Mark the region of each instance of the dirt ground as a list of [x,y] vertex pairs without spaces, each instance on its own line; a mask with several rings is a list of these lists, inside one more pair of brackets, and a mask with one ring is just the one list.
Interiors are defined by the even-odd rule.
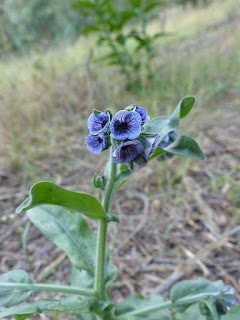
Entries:
[[[180,279],[193,279],[200,276],[213,280],[222,279],[224,283],[234,287],[239,301],[240,295],[240,227],[239,210],[240,146],[239,142],[240,130],[239,123],[240,111],[235,107],[230,107],[224,117],[216,117],[214,121],[203,126],[199,142],[206,155],[206,160],[201,162],[189,161],[175,157],[166,163],[154,162],[140,171],[117,194],[112,212],[120,216],[120,225],[113,223],[109,226],[108,246],[112,254],[112,261],[118,268],[118,286],[111,288],[114,300],[118,302],[126,295],[138,292],[149,295],[155,292],[161,293],[167,298],[171,286]],[[28,189],[22,183],[22,175],[16,176],[9,172],[0,171],[1,190],[0,199],[0,273],[15,269],[23,269],[30,273],[34,281],[56,281],[62,284],[69,284],[70,264],[65,254],[53,244],[32,224],[26,236],[26,249],[23,249],[22,235],[27,221],[26,215],[15,216],[14,210],[28,195]],[[82,192],[92,192],[93,188],[90,182],[95,171],[103,165],[105,159],[93,157],[92,162],[86,161],[85,150],[75,151],[82,160],[76,168],[54,181],[70,189],[79,184]],[[62,163],[60,155],[53,163],[49,163],[49,170],[57,172]],[[96,230],[96,222],[90,223]],[[36,181],[28,181],[29,186]]]

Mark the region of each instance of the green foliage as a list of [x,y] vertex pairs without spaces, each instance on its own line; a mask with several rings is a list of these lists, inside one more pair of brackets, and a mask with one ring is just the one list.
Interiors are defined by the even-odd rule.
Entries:
[[74,8],[79,10],[80,15],[91,18],[89,20],[90,24],[83,29],[82,33],[86,35],[94,32],[97,36],[96,47],[103,46],[107,52],[104,56],[99,57],[99,49],[97,50],[96,61],[105,61],[110,65],[119,66],[121,71],[126,77],[129,88],[136,88],[140,83],[141,74],[144,69],[146,80],[153,76],[153,59],[157,53],[155,46],[156,40],[164,34],[160,32],[150,34],[147,30],[149,23],[158,17],[156,9],[164,5],[165,1],[153,0],[126,0],[122,1],[112,0],[100,0],[84,1],[80,0],[75,2],[73,5]]
[[75,39],[79,33],[82,24],[82,20],[71,8],[71,1],[65,0],[36,0],[32,1],[24,0],[3,0],[1,5],[0,18],[1,27],[0,36],[0,53],[12,51],[19,51],[34,46],[43,46],[45,47],[52,43],[68,42],[72,39]]
[[81,213],[93,219],[106,219],[107,215],[105,211],[97,199],[91,195],[86,194],[82,193],[73,192],[60,187],[53,183],[49,182],[39,182],[32,187],[30,191],[30,196],[17,208],[16,213],[21,213],[25,211],[40,205],[45,204],[56,205],[61,206],[66,209],[70,211],[76,211]]
[[[195,97],[191,96],[182,99],[170,117],[161,116],[147,122],[144,126],[143,133],[147,135],[154,135],[158,134],[160,137],[158,143],[159,145],[166,134],[173,131],[177,130],[181,119],[187,116],[193,107],[195,103]],[[152,155],[151,160],[162,154],[166,152],[178,155],[192,158],[198,160],[202,160],[205,158],[203,153],[198,145],[196,141],[189,137],[185,135],[181,136],[174,142],[167,147],[163,148],[158,147]]]
[[[133,315],[138,317],[136,318],[139,319],[150,319],[154,318],[163,319],[169,319],[170,315],[170,313],[168,309],[160,310],[154,310],[140,314],[141,310],[151,308],[153,308],[164,302],[163,297],[162,297],[158,295],[153,295],[149,298],[145,298],[141,295],[140,294],[136,294],[136,295],[129,296],[120,303],[116,309],[115,314],[118,316],[122,316],[121,319],[129,319],[131,315],[131,312],[138,312],[139,310],[139,315]],[[125,318],[125,314],[127,314],[126,316]]]
[[[12,316],[19,315],[26,315],[25,319],[35,313],[50,313],[61,312],[73,314],[77,314],[92,313],[97,310],[100,312],[106,306],[95,298],[88,298],[72,297],[68,298],[59,300],[39,300],[31,304],[25,304],[8,308],[7,310],[0,312],[0,318],[12,315]],[[23,317],[19,319],[24,319]]]
[[[175,141],[172,144],[165,148],[158,148],[157,152],[161,153],[166,152],[176,155],[178,155],[188,157],[197,160],[202,160],[206,159],[202,151],[195,140],[187,136],[183,135],[182,135]],[[153,157],[155,156],[154,154]]]
[[1,275],[0,276],[0,285],[1,289],[0,294],[0,310],[2,306],[3,307],[10,307],[20,303],[26,300],[27,300],[31,293],[31,291],[23,291],[19,292],[14,289],[8,287],[8,284],[18,283],[23,284],[31,284],[32,282],[29,276],[25,271],[21,270],[14,270]]
[[173,320],[206,320],[206,319],[201,313],[198,305],[194,305],[190,307],[187,310],[182,313],[177,313],[179,314],[174,315]]
[[221,320],[239,320],[240,314],[240,306],[238,305],[239,306],[232,307],[229,312],[225,315],[221,317]]
[[[225,293],[227,289],[221,281],[211,282],[203,278],[199,278],[199,279],[195,281],[190,281],[186,280],[178,283],[171,289],[170,296],[172,302],[172,306],[175,311],[179,312],[183,312],[189,307],[193,304],[197,302],[202,302],[207,305],[212,311],[215,306],[217,301],[225,300]],[[208,298],[212,296],[214,300],[209,301]]]
[[65,250],[69,258],[74,266],[80,269],[87,270],[90,274],[94,275],[94,269],[96,245],[95,238],[90,229],[87,223],[80,214],[76,213],[70,215],[68,211],[60,207],[43,205],[44,206],[39,206],[28,211],[28,217],[49,239],[62,249]]

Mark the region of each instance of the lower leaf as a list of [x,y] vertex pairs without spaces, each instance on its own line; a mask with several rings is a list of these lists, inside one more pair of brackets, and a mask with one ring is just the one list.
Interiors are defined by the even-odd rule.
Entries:
[[[7,284],[13,283],[20,284],[32,284],[32,282],[29,276],[25,271],[21,270],[15,270],[7,272],[1,275],[0,276],[0,289],[1,287],[0,296],[0,310],[2,306],[3,307],[10,307],[18,304],[25,301],[30,297],[31,291],[22,291],[20,292],[15,289],[8,289]],[[6,286],[3,285],[6,284]]]
[[73,314],[91,313],[98,312],[101,308],[101,304],[94,298],[87,298],[83,299],[76,297],[72,297],[74,298],[70,298],[59,300],[39,300],[32,304],[26,304],[12,307],[0,312],[0,318],[10,316],[14,316],[19,318],[16,319],[23,319],[35,313],[46,313],[61,312]]

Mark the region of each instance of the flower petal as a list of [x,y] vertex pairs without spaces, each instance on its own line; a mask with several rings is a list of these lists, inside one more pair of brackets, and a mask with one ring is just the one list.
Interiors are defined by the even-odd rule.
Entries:
[[103,112],[99,113],[93,113],[89,116],[88,121],[88,127],[90,131],[90,133],[94,135],[107,132],[107,131],[109,128],[109,121],[110,119],[109,114],[105,113],[106,112]]
[[142,122],[141,117],[138,112],[132,111],[120,110],[113,118],[110,126],[111,134],[112,137],[117,140],[135,139],[136,138],[140,135],[141,131],[141,126]]
[[148,115],[146,110],[145,109],[145,108],[137,106],[134,108],[134,111],[138,112],[140,114],[142,121],[142,123],[146,123],[145,122],[150,120],[150,117]]
[[107,137],[103,135],[94,136],[90,135],[86,138],[87,145],[87,149],[93,154],[96,155],[100,153],[106,148],[107,144]]
[[138,155],[142,153],[144,151],[144,147],[139,143],[137,142],[129,141],[124,143],[113,152],[113,162],[118,163],[129,163],[136,159]]

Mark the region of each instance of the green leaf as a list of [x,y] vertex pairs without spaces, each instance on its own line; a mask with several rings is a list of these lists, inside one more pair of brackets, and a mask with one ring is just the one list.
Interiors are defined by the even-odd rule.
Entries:
[[87,26],[82,29],[81,33],[85,35],[90,33],[93,32],[98,32],[100,30],[99,26],[95,25],[90,25],[92,26]]
[[94,275],[90,274],[85,270],[80,270],[76,268],[73,266],[70,277],[70,282],[72,286],[89,289],[92,289],[94,285]]
[[91,9],[95,9],[96,5],[94,2],[95,1],[83,0],[79,0],[77,1],[72,4],[72,8],[82,8]]
[[212,320],[220,320],[220,316],[216,308],[215,300],[214,300],[212,296],[208,296],[204,298],[200,304],[200,310],[202,315],[204,315],[207,319]]
[[198,160],[202,160],[206,159],[202,151],[195,140],[187,136],[183,135],[182,136],[167,147],[162,149],[168,152],[173,154],[192,158]]
[[[224,286],[222,281],[211,282],[203,278],[199,278],[198,280],[194,281],[187,281],[189,280],[182,281],[173,286],[170,293],[170,297],[172,302],[173,309],[177,312],[182,312],[186,310],[190,306],[195,303],[200,302],[207,296],[211,296],[220,297],[222,292],[224,291]],[[194,296],[194,299],[191,300],[191,296]]]
[[155,158],[165,152],[171,153],[171,154],[183,156],[195,159],[196,160],[204,160],[205,158],[204,154],[195,140],[187,136],[183,135],[184,136],[181,136],[171,144],[168,146],[164,148],[157,147],[154,152],[151,156],[151,160]]
[[[149,298],[145,298],[141,295],[140,294],[136,294],[128,297],[119,304],[115,312],[116,316],[124,316],[124,314],[129,312],[143,309],[157,305],[158,305],[164,301],[162,297],[158,295],[153,295]],[[150,320],[151,317],[158,317],[158,319],[162,319],[167,318],[171,315],[168,309],[164,309],[166,310],[159,310],[150,312],[147,314],[137,316],[136,319],[148,319]],[[130,316],[126,315],[126,319],[130,319]]]
[[106,219],[107,215],[105,211],[100,203],[96,198],[89,194],[73,192],[60,187],[53,183],[49,182],[39,182],[32,186],[29,197],[16,209],[16,213],[21,213],[25,211],[35,207],[43,204],[58,205],[68,210],[75,211],[79,212],[93,219]]
[[187,310],[180,314],[177,314],[173,316],[173,320],[206,320],[206,318],[205,317],[201,315],[200,310],[198,305],[197,304],[188,308]]
[[84,218],[77,213],[69,214],[69,212],[61,207],[56,206],[42,205],[44,206],[39,206],[28,211],[28,217],[36,227],[58,246],[66,252],[73,265],[77,268],[87,270],[90,274],[94,274],[94,270],[96,246],[96,239]]
[[31,304],[27,304],[16,306],[6,309],[0,313],[0,318],[6,317],[8,316],[31,315],[35,313],[49,313],[62,312],[66,313],[75,314],[90,313],[98,310],[102,308],[102,303],[97,301],[95,298],[84,298],[84,299],[77,297],[66,298],[68,299],[54,300],[39,300]]
[[31,291],[23,291],[19,292],[14,289],[8,289],[8,287],[4,288],[4,284],[12,283],[21,284],[32,284],[32,282],[29,276],[25,271],[21,270],[15,270],[7,272],[1,275],[0,276],[0,308],[3,307],[10,307],[20,303],[28,299],[31,293]]
[[195,102],[196,100],[194,96],[190,96],[183,98],[180,102],[180,117],[181,119],[185,117],[191,110],[195,104]]
[[[70,278],[71,285],[74,286],[87,289],[92,289],[94,285],[94,275],[91,274],[85,270],[79,270],[74,267],[73,266]],[[113,264],[109,263],[109,255],[107,255],[107,259],[105,275],[105,289],[107,289],[110,284],[113,283],[117,276],[117,268]]]
[[195,99],[193,96],[189,96],[182,99],[170,117],[161,116],[149,121],[145,123],[143,129],[143,133],[154,135],[158,134],[160,137],[159,143],[160,143],[163,137],[168,133],[177,129],[179,125],[180,119],[185,117],[191,110],[193,107],[195,103]]
[[[143,127],[143,133],[150,135],[156,135],[158,134],[163,135],[166,131],[166,135],[169,131],[167,132],[168,129],[167,128],[169,124],[169,120],[170,118],[166,116],[159,116],[145,123]],[[172,128],[168,128],[170,129],[171,132],[172,130]]]
[[225,315],[221,317],[221,320],[239,320],[240,318],[240,305],[236,306],[235,306],[231,308],[229,312]]
[[115,188],[118,189],[122,186],[127,179],[130,178],[133,173],[132,171],[127,168],[127,170],[123,172],[118,175],[115,183]]
[[20,315],[14,315],[14,319],[17,320],[24,320],[30,317],[31,315],[32,317],[32,313],[28,314]]

